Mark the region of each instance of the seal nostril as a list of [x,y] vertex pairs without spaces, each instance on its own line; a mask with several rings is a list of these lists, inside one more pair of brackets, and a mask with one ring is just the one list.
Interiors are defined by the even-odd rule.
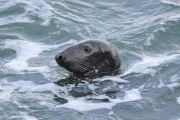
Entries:
[[63,62],[65,59],[66,58],[62,55],[61,54],[58,58],[60,62]]
[[60,54],[56,55],[55,58],[56,62],[60,65],[64,63],[65,59],[64,55]]
[[59,56],[59,57],[60,62],[63,58],[62,56]]

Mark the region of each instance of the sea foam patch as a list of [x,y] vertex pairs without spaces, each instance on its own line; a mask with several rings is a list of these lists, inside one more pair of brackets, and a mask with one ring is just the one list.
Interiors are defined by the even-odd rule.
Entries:
[[7,40],[2,44],[4,44],[2,48],[5,49],[10,48],[8,49],[12,49],[16,51],[16,58],[15,58],[4,65],[4,67],[8,68],[9,69],[17,72],[28,71],[32,71],[47,72],[49,71],[49,67],[45,65],[46,66],[41,66],[33,67],[29,66],[28,60],[32,58],[40,57],[39,56],[39,54],[45,51],[51,50],[59,47],[63,45],[70,44],[76,42],[73,40],[71,40],[65,43],[57,45],[46,45],[41,43],[37,43],[28,41],[20,40]]
[[174,90],[176,88],[180,87],[180,83],[174,82],[176,83],[172,83],[166,86],[169,87],[167,88]]
[[38,2],[35,0],[30,0],[32,1],[26,0],[21,1],[23,0],[21,0],[19,0],[17,1],[25,4],[27,5],[23,8],[26,10],[27,17],[29,15],[33,16],[37,16],[44,20],[41,25],[45,25],[45,26],[49,25],[51,19],[53,15],[53,12],[51,12],[55,9],[49,4],[45,2],[47,1],[39,0]]
[[27,62],[28,59],[38,57],[40,53],[42,53],[44,50],[49,49],[49,46],[44,45],[40,44],[27,41],[19,40],[14,40],[12,41],[6,41],[4,42],[4,46],[5,50],[7,48],[15,50],[17,55],[16,54],[16,58],[9,62],[4,65],[6,67],[12,70],[19,72],[25,70],[30,70],[37,69],[37,70],[42,68],[44,69],[48,69],[48,68],[44,66],[42,67],[34,68],[36,67],[29,67],[29,64]]
[[177,98],[177,103],[180,104],[180,97]]
[[[63,92],[67,92],[67,90],[63,87],[57,86],[57,85],[53,83],[37,84],[31,81],[27,81],[21,80],[13,82],[10,82],[4,79],[0,81],[0,103],[3,99],[3,101],[13,101],[13,103],[23,106],[24,105],[20,103],[19,104],[18,99],[29,99],[38,100],[40,105],[49,107],[50,109],[63,108],[68,108],[73,109],[79,111],[87,111],[99,109],[112,109],[112,107],[119,103],[135,101],[141,100],[141,94],[139,90],[140,89],[133,89],[127,90],[125,91],[125,95],[121,98],[116,98],[114,99],[104,94],[98,95],[90,95],[82,97],[77,98],[65,93],[61,95],[60,93]],[[54,95],[60,96],[59,97],[67,100],[67,103],[63,104],[61,104],[54,102],[50,102],[54,99]],[[106,102],[101,101],[97,102],[94,102],[90,99],[99,100],[107,99],[108,101]],[[26,109],[29,106],[25,106]]]
[[109,80],[113,81],[117,83],[128,83],[130,82],[121,78],[121,75],[117,75],[119,76],[106,76],[99,78],[94,79],[94,81],[102,81]]
[[10,119],[17,119],[30,120],[37,120],[39,119],[33,116],[30,116],[28,113],[24,112],[20,112],[18,116],[11,116]]
[[[2,21],[0,25],[2,25],[14,23],[29,22],[27,23],[32,22],[33,22],[33,19],[30,17],[34,16],[38,17],[44,20],[43,21],[41,24],[41,25],[45,25],[45,26],[49,25],[51,19],[53,15],[53,12],[52,12],[54,9],[51,5],[42,0],[39,0],[38,2],[35,0],[30,0],[32,1],[26,0],[12,0],[14,1],[9,1],[2,5],[0,9],[1,10],[5,10],[14,6],[19,5],[24,8],[25,12],[20,15],[17,16],[17,14],[14,18],[14,16],[10,17],[9,16],[4,18],[1,18],[0,21]],[[4,22],[5,21],[7,22]]]
[[25,81],[21,80],[14,82],[8,82],[8,81],[4,79],[0,81],[0,100],[8,101],[19,96],[19,95],[21,96],[25,95],[26,98],[37,99],[42,99],[42,100],[46,99],[50,99],[52,98],[48,95],[43,94],[42,92],[48,91],[55,94],[58,93],[59,90],[61,90],[61,88],[55,84],[51,83],[39,84],[37,84],[31,81]]
[[[77,98],[73,98],[71,97],[67,98],[68,100],[68,102],[67,103],[60,106],[61,107],[69,108],[79,111],[87,111],[99,109],[112,109],[112,107],[119,103],[134,101],[137,101],[142,99],[141,94],[139,90],[137,89],[130,89],[132,90],[128,90],[125,92],[125,96],[122,98],[118,98],[114,99],[107,97],[109,96],[104,95],[94,96],[90,96]],[[98,103],[90,101],[86,100],[88,99],[90,99],[88,98],[101,99],[107,99],[110,101],[108,102],[96,102]]]
[[153,57],[145,55],[144,57],[143,55],[142,61],[139,61],[137,62],[133,65],[124,73],[123,72],[123,76],[124,76],[131,73],[138,73],[147,74],[151,74],[153,76],[156,72],[157,70],[153,68],[156,67],[162,64],[174,61],[175,60],[179,59],[180,55],[178,54],[173,54],[171,55],[166,55]]

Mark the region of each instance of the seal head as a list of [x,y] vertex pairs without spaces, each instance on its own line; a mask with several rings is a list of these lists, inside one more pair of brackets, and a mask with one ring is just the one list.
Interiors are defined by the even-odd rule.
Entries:
[[68,70],[72,72],[77,75],[88,76],[94,75],[111,73],[111,72],[120,68],[120,60],[118,56],[117,50],[109,43],[107,41],[95,40],[88,40],[81,42],[66,49],[60,53],[56,55],[55,59],[59,66],[63,67]]

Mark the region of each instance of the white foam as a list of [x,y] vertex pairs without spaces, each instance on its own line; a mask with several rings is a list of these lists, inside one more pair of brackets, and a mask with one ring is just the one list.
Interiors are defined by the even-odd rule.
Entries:
[[60,108],[60,106],[53,103],[48,102],[44,101],[42,101],[38,102],[38,103],[43,106],[47,106],[49,109],[53,109]]
[[161,78],[160,80],[159,78],[159,82],[160,82],[158,86],[160,88],[166,86]]
[[146,40],[145,43],[146,46],[150,46],[151,45],[151,41],[154,40],[155,35],[154,37],[155,33],[156,33],[160,31],[166,32],[165,31],[167,30],[163,27],[159,27],[155,29],[149,36]]
[[36,84],[31,81],[19,81],[17,82],[13,82],[9,83],[13,85],[11,86],[16,85],[18,88],[18,92],[39,92],[48,91],[52,91],[59,90],[60,87],[52,83],[40,84]]
[[[26,0],[12,0],[14,1],[9,1],[5,3],[2,7],[1,5],[1,10],[4,10],[11,7],[21,3],[25,11],[23,14],[17,16],[17,14],[14,18],[14,16],[9,16],[4,18],[0,18],[1,24],[2,25],[8,24],[11,23],[28,22],[33,22],[32,18],[31,17],[31,16],[35,16],[40,18],[43,19],[42,25],[46,25],[45,26],[49,25],[51,18],[52,20],[53,15],[52,11],[55,9],[49,4],[42,0],[39,0],[38,2],[35,0],[30,0],[32,1]],[[4,22],[5,21],[7,22]]]
[[180,104],[180,97],[177,97],[177,103]]
[[168,4],[176,6],[180,6],[180,0],[161,0],[162,3]]
[[[40,105],[46,106],[50,108],[51,109],[62,108],[60,107],[72,109],[79,111],[88,111],[100,109],[107,109],[111,110],[113,106],[114,106],[119,103],[127,102],[136,101],[140,100],[142,98],[139,90],[137,89],[130,89],[132,90],[127,90],[125,93],[125,94],[124,98],[120,99],[121,98],[113,99],[112,99],[105,95],[91,96],[82,97],[76,98],[69,96],[67,96],[64,98],[68,100],[68,102],[62,105],[50,103],[45,101],[39,102]],[[108,102],[93,102],[86,99],[90,99],[88,98],[101,99],[107,99],[110,101]]]
[[94,79],[94,81],[102,81],[109,80],[119,83],[128,83],[130,82],[121,78],[121,75],[117,75],[119,76],[107,76],[99,78]]
[[175,60],[177,60],[180,55],[178,54],[172,54],[174,55],[169,55],[157,56],[153,57],[145,55],[143,56],[142,61],[139,61],[132,65],[123,75],[123,76],[131,73],[138,73],[147,74],[151,74],[152,76],[158,71],[152,67],[157,67],[162,64],[165,63],[167,64],[167,62],[171,62]]
[[47,49],[48,46],[44,45],[31,42],[27,41],[18,40],[15,40],[11,41],[5,41],[4,44],[4,48],[8,48],[12,49],[16,51],[17,57],[8,63],[5,64],[5,68],[6,67],[13,70],[20,72],[21,71],[26,70],[28,69],[28,65],[27,61],[28,59],[38,57],[40,53],[41,53],[46,49]]
[[180,79],[179,75],[178,74],[174,74],[176,75],[171,76],[170,80],[169,80],[171,83],[167,85],[166,86],[171,89],[174,90],[174,88],[180,87],[180,83],[178,82]]
[[131,89],[133,90],[129,90],[125,92],[125,94],[124,98],[120,99],[121,98],[113,99],[112,99],[104,95],[91,97],[89,98],[98,98],[96,99],[103,98],[108,98],[110,102],[102,102],[98,103],[92,102],[85,100],[89,97],[83,97],[75,99],[74,98],[72,99],[73,98],[68,98],[68,103],[62,105],[61,107],[69,108],[74,109],[80,111],[87,111],[99,109],[112,109],[112,107],[119,103],[125,102],[136,101],[141,99],[142,98],[140,94],[140,91],[137,89]]
[[13,16],[1,17],[0,20],[0,25],[6,25],[16,23],[30,23],[34,22],[30,19],[24,16],[26,15],[23,14],[21,15],[19,15],[15,17]]
[[58,92],[61,88],[58,86],[52,83],[38,84],[33,83],[35,82],[29,81],[24,81],[20,80],[15,82],[9,82],[5,79],[0,81],[0,99],[3,100],[8,101],[12,99],[12,97],[17,97],[19,93],[20,97],[22,94],[20,93],[25,93],[25,97],[37,99],[50,99],[48,95],[47,96],[42,94],[38,94],[38,92],[41,93],[39,92],[49,91],[55,94],[58,93]]
[[[180,14],[175,12],[167,12],[154,16],[148,17],[150,16],[144,16],[140,17],[134,21],[134,24],[133,22],[132,27],[137,27],[135,28],[139,27],[137,26],[148,25],[147,23],[162,24],[163,24],[169,21],[174,21],[180,18]],[[165,28],[159,28],[156,30],[160,30],[165,31]],[[160,20],[161,20],[160,22],[156,22]],[[142,22],[139,22],[140,21]]]
[[115,112],[111,111],[107,114],[111,116],[112,115],[114,115],[114,113]]
[[173,75],[170,80],[172,82],[177,82],[179,80],[180,82],[180,75],[179,77],[176,73],[176,75]]
[[51,50],[60,47],[62,45],[69,44],[75,41],[71,40],[65,43],[57,45],[46,45],[41,43],[37,43],[28,41],[20,40],[6,40],[3,47],[4,49],[8,49],[7,48],[15,50],[17,55],[16,56],[13,60],[5,64],[4,66],[9,69],[18,72],[25,71],[32,71],[47,72],[49,71],[49,67],[45,65],[46,66],[31,67],[27,61],[32,58],[35,58],[40,56],[38,55],[44,51]]
[[36,117],[28,115],[28,113],[22,112],[20,112],[20,116],[19,117],[25,120],[38,120]]
[[[21,80],[13,82],[9,82],[6,80],[1,80],[0,83],[0,100],[9,101],[16,101],[13,103],[17,104],[17,100],[18,99],[22,98],[31,99],[35,99],[40,101],[42,101],[38,104],[46,106],[52,109],[60,108],[62,107],[74,109],[78,111],[87,111],[99,109],[110,109],[114,106],[119,103],[125,102],[136,101],[141,99],[142,98],[139,89],[135,89],[127,90],[125,92],[125,96],[122,98],[120,98],[112,99],[105,95],[98,95],[75,98],[66,93],[62,94],[61,96],[59,93],[60,91],[64,92],[65,91],[66,92],[67,90],[66,88],[55,85],[57,84],[49,83],[41,84],[37,84],[31,81],[25,81]],[[55,94],[68,100],[69,101],[65,104],[61,105],[54,103],[48,102],[46,101],[52,100],[54,96],[53,95]],[[110,101],[108,102],[92,102],[88,100],[86,100],[90,98],[99,99],[107,99]],[[29,108],[26,106],[20,106],[20,107]],[[50,92],[48,95],[45,91]],[[21,103],[18,103],[19,106],[20,104]]]
[[89,102],[83,99],[83,98],[80,98],[76,99],[68,101],[69,102],[63,105],[62,106],[62,107],[74,109],[80,111],[87,111],[99,109],[110,109],[115,105],[121,101],[119,99],[115,99],[109,103],[105,103],[103,102],[99,103],[95,103]]
[[129,101],[133,101],[140,100],[142,98],[139,90],[137,89],[133,89],[125,91],[125,95],[124,99],[123,97],[124,101],[128,102]]
[[49,25],[51,19],[53,15],[52,11],[55,9],[43,0],[38,0],[38,2],[35,0],[30,0],[32,1],[26,0],[21,1],[23,0],[21,0],[17,0],[24,3],[27,5],[23,8],[25,8],[28,16],[28,14],[35,16],[37,16],[43,19],[45,21],[41,24],[46,26]]
[[[178,12],[173,12],[169,11],[171,12],[166,12],[156,15],[152,15],[140,16],[132,22],[132,24],[128,27],[128,31],[124,32],[127,33],[132,32],[137,31],[137,30],[142,32],[142,28],[146,29],[150,27],[158,25],[156,26],[158,26],[155,31],[152,32],[162,31],[166,31],[166,29],[163,25],[167,23],[165,22],[174,21],[179,21],[180,17],[180,13]],[[155,33],[152,33],[152,35],[148,35],[150,36],[147,40],[146,38],[145,45],[149,46],[150,44],[151,46],[151,40],[153,39],[153,35]],[[148,24],[151,23],[153,24]]]
[[7,101],[10,100],[11,96],[12,98],[12,93],[13,93],[16,88],[17,90],[17,86],[6,84],[9,83],[5,80],[1,80],[0,83],[0,99],[3,100]]
[[167,86],[167,87],[173,90],[175,88],[180,87],[180,83],[173,83],[168,85]]

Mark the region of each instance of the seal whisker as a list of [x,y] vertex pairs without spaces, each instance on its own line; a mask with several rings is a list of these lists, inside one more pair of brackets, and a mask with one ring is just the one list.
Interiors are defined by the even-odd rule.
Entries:
[[78,64],[78,66],[82,69],[86,71],[88,71],[92,69],[93,68],[82,63]]
[[81,61],[78,63],[78,64],[82,66],[87,69],[92,69],[92,67],[89,63]]
[[74,66],[77,71],[83,72],[86,71],[82,68],[84,67],[82,67],[78,64],[74,64]]
[[70,67],[76,71],[78,71],[79,70],[75,64],[74,64]]
[[87,71],[88,69],[82,65],[81,64],[77,64],[78,67],[82,70]]

